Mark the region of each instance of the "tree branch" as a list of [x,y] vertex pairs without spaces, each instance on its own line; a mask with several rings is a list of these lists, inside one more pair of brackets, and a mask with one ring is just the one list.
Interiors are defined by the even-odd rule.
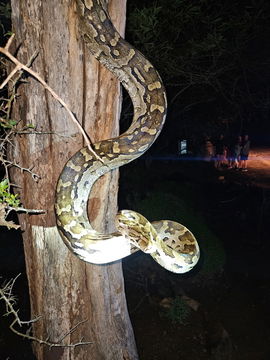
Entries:
[[9,58],[16,66],[0,86],[0,90],[6,85],[17,71],[23,70],[27,72],[33,76],[36,80],[40,82],[47,91],[49,91],[52,96],[65,108],[72,120],[77,126],[83,137],[90,152],[103,163],[103,160],[96,153],[93,149],[91,143],[90,139],[77,119],[66,103],[60,98],[50,86],[41,78],[39,74],[34,71],[27,66],[23,64],[16,58],[10,53],[9,48],[14,38],[15,34],[12,34],[7,43],[4,47],[0,47],[0,52]]
[[42,345],[46,345],[50,347],[68,347],[74,348],[78,346],[87,345],[93,344],[93,342],[88,342],[82,341],[82,339],[78,342],[71,344],[66,344],[62,342],[71,334],[82,324],[88,320],[84,320],[78,323],[62,336],[59,340],[55,342],[51,342],[47,340],[40,339],[18,330],[13,327],[17,324],[21,327],[24,325],[31,325],[27,331],[27,332],[31,332],[32,324],[38,321],[43,317],[39,316],[35,318],[27,321],[23,321],[19,318],[18,314],[19,310],[15,310],[14,306],[16,303],[16,299],[12,292],[13,287],[15,282],[18,278],[20,274],[15,277],[15,278],[11,280],[0,288],[0,300],[4,301],[6,305],[6,313],[3,315],[6,316],[13,315],[14,319],[10,325],[9,328],[17,335],[32,341],[34,341]]

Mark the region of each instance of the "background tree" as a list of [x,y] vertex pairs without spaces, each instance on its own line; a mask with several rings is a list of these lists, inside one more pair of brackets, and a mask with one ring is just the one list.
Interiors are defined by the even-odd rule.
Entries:
[[175,143],[172,138],[200,136],[205,133],[214,135],[220,132],[233,133],[249,131],[256,135],[265,134],[269,128],[269,81],[270,77],[269,64],[269,51],[268,40],[270,33],[270,3],[265,0],[256,1],[252,0],[228,1],[202,0],[198,1],[180,0],[172,0],[169,5],[166,0],[151,1],[144,1],[138,6],[137,0],[129,0],[128,5],[127,38],[146,54],[160,71],[168,92],[169,108],[169,114],[165,130],[161,135],[159,142],[166,143],[166,139],[170,137],[170,144]]
[[[68,251],[59,236],[56,228],[53,208],[55,187],[56,182],[63,165],[72,154],[83,146],[83,138],[64,110],[39,83],[27,76],[17,89],[17,97],[13,113],[14,118],[19,119],[17,130],[33,129],[26,134],[15,136],[14,145],[10,147],[9,157],[14,161],[28,167],[34,166],[34,171],[41,177],[38,182],[30,176],[15,169],[12,172],[12,180],[20,187],[21,199],[25,207],[46,209],[46,214],[39,216],[20,215],[20,223],[22,228],[27,272],[29,284],[32,315],[41,315],[42,319],[33,324],[34,335],[39,338],[61,343],[64,336],[69,333],[65,340],[67,345],[75,343],[79,340],[92,341],[91,345],[72,347],[57,347],[49,348],[42,345],[34,344],[34,352],[38,359],[137,359],[137,353],[132,329],[127,311],[121,267],[120,262],[106,266],[95,266],[81,262]],[[16,34],[16,43],[17,56],[22,63],[26,64],[35,52],[39,51],[32,66],[61,97],[67,103],[80,120],[93,141],[110,137],[118,134],[118,127],[120,88],[113,76],[104,69],[86,51],[79,35],[76,2],[72,0],[56,2],[52,0],[44,2],[23,0],[19,2],[11,0],[13,29]],[[116,200],[118,175],[115,171],[102,178],[98,183],[90,201],[91,212],[95,226],[102,231],[111,231],[117,206]],[[125,18],[125,0],[111,0],[109,4],[109,9],[116,27],[123,33]],[[68,331],[81,322],[73,333]]]

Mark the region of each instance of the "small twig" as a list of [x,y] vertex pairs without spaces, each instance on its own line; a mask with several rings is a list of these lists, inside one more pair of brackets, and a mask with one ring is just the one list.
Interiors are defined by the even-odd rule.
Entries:
[[[15,282],[20,275],[19,273],[14,279],[12,279],[1,288],[0,289],[0,300],[3,299],[6,305],[6,310],[8,314],[12,313],[17,320],[18,317],[17,311],[14,310],[13,305],[14,303],[15,305],[15,298],[12,294],[12,290]],[[20,324],[20,320],[18,323]]]
[[20,172],[29,172],[27,173],[31,174],[33,180],[37,182],[41,177],[37,174],[36,174],[31,170],[35,167],[33,166],[29,168],[25,168],[14,162],[4,159],[2,155],[0,153],[0,163],[1,161],[6,168],[13,166],[18,168],[22,171]]
[[[49,337],[45,340],[37,338],[26,333],[21,332],[14,328],[17,323],[21,328],[23,324],[24,325],[33,325],[31,324],[38,321],[41,319],[41,316],[35,318],[27,321],[23,321],[19,318],[18,313],[19,311],[14,309],[14,305],[16,302],[16,300],[12,293],[13,286],[16,280],[20,275],[19,273],[15,279],[11,280],[0,289],[0,300],[4,300],[6,307],[6,312],[5,317],[12,314],[14,317],[14,319],[9,327],[11,331],[20,336],[29,340],[34,341],[42,345],[46,345],[50,347],[65,347],[74,348],[78,346],[85,345],[89,345],[94,343],[92,342],[86,342],[82,340],[76,343],[72,344],[67,344],[61,343],[65,338],[76,330],[79,326],[87,321],[87,320],[82,321],[77,324],[72,328],[63,336],[62,336],[58,342],[52,342],[48,341]],[[27,332],[31,332],[31,326],[30,326]]]
[[10,187],[15,188],[22,189],[22,186],[19,185],[11,182],[9,183]]
[[[19,336],[20,336],[29,340],[34,341],[42,345],[46,345],[50,347],[61,347],[74,348],[78,346],[85,345],[89,345],[94,343],[92,342],[86,342],[80,341],[76,343],[70,344],[66,344],[54,342],[49,342],[47,339],[45,340],[40,339],[30,335],[26,334],[15,329],[14,326],[17,322],[17,319],[14,319],[14,320],[9,327],[12,331],[13,332]],[[31,322],[33,321],[29,321],[29,323]]]
[[12,34],[8,40],[5,47],[8,51],[10,47],[12,42],[15,35],[16,34]]
[[19,135],[51,135],[55,135],[61,137],[68,138],[76,136],[77,135],[66,135],[55,132],[49,131],[37,131],[23,130],[24,129],[16,131],[11,131],[12,134]]
[[[16,65],[16,66],[11,72],[8,76],[2,83],[0,86],[0,89],[3,89],[11,79],[17,72],[17,71],[21,70],[21,66],[20,65]],[[1,47],[0,50],[1,52]]]
[[52,96],[64,107],[70,116],[72,120],[77,126],[82,134],[83,137],[90,152],[103,163],[103,160],[99,156],[93,149],[89,138],[81,125],[73,113],[68,106],[55,92],[39,75],[39,74],[34,71],[27,66],[23,64],[16,58],[10,53],[9,48],[14,38],[15,34],[12,34],[7,43],[5,47],[0,47],[0,52],[9,58],[16,66],[9,75],[0,86],[0,89],[2,89],[17,71],[24,70],[30,74],[43,85],[45,89],[49,91]]
[[67,336],[71,334],[82,324],[88,321],[86,320],[82,320],[84,321],[81,321],[78,323],[65,334],[58,340],[58,343],[61,343]]
[[5,209],[10,212],[10,211],[23,212],[29,214],[39,214],[46,213],[46,210],[38,209],[28,209],[23,207],[19,207],[5,206]]

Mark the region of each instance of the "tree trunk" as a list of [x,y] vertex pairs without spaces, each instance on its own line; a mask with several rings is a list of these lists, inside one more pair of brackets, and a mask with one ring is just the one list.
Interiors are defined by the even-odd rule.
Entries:
[[[14,182],[21,187],[20,196],[25,207],[47,210],[45,215],[20,215],[20,223],[22,228],[27,272],[29,284],[32,316],[42,315],[41,319],[34,324],[34,336],[43,339],[49,338],[49,342],[57,342],[77,324],[84,322],[65,338],[64,343],[70,344],[79,342],[82,338],[86,341],[92,341],[92,345],[81,345],[76,347],[52,348],[34,343],[34,349],[37,359],[77,360],[84,359],[98,360],[109,359],[138,359],[134,337],[126,305],[121,262],[102,266],[86,264],[75,257],[66,247],[57,232],[53,207],[56,181],[67,159],[83,146],[82,136],[65,111],[37,81],[28,77],[27,82],[20,85],[18,90],[19,96],[16,102],[13,116],[20,121],[19,127],[23,128],[30,124],[35,126],[36,134],[32,134],[17,136],[11,155],[12,159],[26,168],[34,166],[33,171],[41,177],[36,183],[30,174],[14,170],[12,174]],[[88,54],[79,36],[76,4],[74,0],[45,1],[29,0],[12,0],[12,21],[18,47],[18,59],[26,64],[37,49],[38,55],[32,66],[70,107],[82,124],[93,141],[109,138],[118,133],[120,86],[113,76]],[[118,172],[112,172],[102,178],[96,185],[90,201],[92,219],[97,230],[112,231],[117,205]],[[125,0],[111,0],[109,5],[112,20],[122,34],[124,30],[125,10]]]

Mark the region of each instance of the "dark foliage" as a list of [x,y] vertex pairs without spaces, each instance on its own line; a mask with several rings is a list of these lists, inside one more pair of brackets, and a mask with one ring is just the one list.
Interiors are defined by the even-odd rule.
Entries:
[[130,42],[134,44],[152,61],[159,70],[167,88],[169,100],[169,112],[167,132],[163,134],[163,143],[168,135],[171,140],[181,137],[200,137],[204,134],[213,135],[220,133],[256,132],[260,135],[267,131],[270,100],[269,96],[270,70],[269,64],[270,52],[268,44],[268,40],[270,33],[270,3],[266,0],[219,1],[211,0],[192,1],[188,0],[160,0],[144,1],[128,0],[127,37]]

